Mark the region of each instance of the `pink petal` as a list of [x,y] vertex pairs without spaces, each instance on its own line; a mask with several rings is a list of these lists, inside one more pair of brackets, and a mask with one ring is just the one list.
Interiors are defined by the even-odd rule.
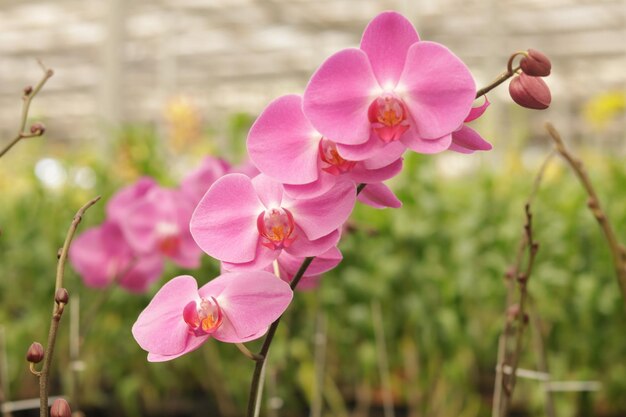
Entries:
[[424,139],[435,139],[446,135],[458,128],[468,114],[476,92],[475,84],[469,71],[463,62],[445,47],[437,43],[421,41],[411,46],[408,53],[405,67],[398,87],[405,89],[404,100],[414,120],[417,131],[420,137]]
[[342,225],[350,215],[355,203],[356,197],[355,184],[350,181],[340,181],[330,191],[318,197],[305,200],[294,200],[283,205],[290,210],[294,217],[296,223],[304,232],[309,240],[315,240],[328,234]]
[[[190,276],[178,276],[167,283],[160,289],[146,308],[141,313],[132,328],[132,334],[142,349],[155,354],[168,356],[181,354],[189,351],[196,347],[192,339],[197,337],[190,335],[182,314],[185,305],[192,301],[199,299],[197,284],[194,278]],[[206,340],[207,336],[201,336],[202,340]]]
[[256,192],[258,197],[265,207],[266,208],[276,208],[281,206],[283,198],[283,185],[279,182],[264,174],[260,174],[252,179],[252,184]]
[[470,154],[477,150],[487,151],[492,149],[492,145],[481,137],[476,131],[471,128],[463,125],[460,129],[452,134],[452,143],[449,149],[460,153]]
[[348,145],[337,143],[337,149],[339,153],[344,159],[354,161],[361,161],[373,158],[385,153],[386,148],[390,146],[392,142],[388,144],[379,139],[377,135],[370,132],[370,137],[366,142],[355,145]]
[[485,94],[483,104],[480,105],[476,107],[472,107],[468,115],[465,119],[464,121],[465,123],[470,122],[482,116],[490,104],[486,95]]
[[357,197],[359,201],[372,207],[380,209],[389,207],[390,208],[398,208],[402,206],[401,202],[389,188],[384,183],[378,183],[376,184],[368,184]]
[[315,181],[308,184],[296,185],[284,184],[284,190],[292,199],[304,199],[317,197],[329,191],[337,182],[340,177],[331,174],[323,171],[321,171],[318,179]]
[[364,166],[368,169],[376,169],[388,166],[397,160],[403,155],[406,150],[406,146],[400,141],[394,141],[384,146],[384,151],[379,153],[373,157],[367,159],[363,161]]
[[223,325],[221,326],[217,330],[213,335],[214,338],[222,342],[229,343],[243,343],[254,340],[258,339],[264,335],[267,331],[269,327],[264,328],[255,333],[243,338],[239,336],[227,317],[224,317]]
[[131,292],[140,293],[147,291],[151,284],[160,278],[162,273],[164,264],[162,256],[156,255],[143,256],[135,260],[131,260],[127,267],[131,266],[127,273],[119,279],[119,285]]
[[[214,337],[219,340],[231,342],[241,342],[245,339],[265,329],[283,313],[291,301],[293,294],[288,284],[270,273],[261,271],[253,272],[232,272],[221,275],[213,280],[224,286],[223,290],[216,299],[224,314],[230,322],[223,322],[219,329],[224,329],[222,333],[215,333]],[[238,338],[234,340],[223,340],[227,333],[227,326],[231,326]],[[199,291],[201,297],[212,296],[203,286]]]
[[69,257],[74,268],[81,276],[86,285],[90,287],[101,288],[108,286],[114,278],[126,268],[132,257],[132,250],[125,241],[119,228],[115,223],[105,222],[101,226],[89,229],[77,237],[70,248]]
[[434,139],[424,139],[418,136],[414,129],[409,129],[400,140],[410,149],[416,152],[426,154],[432,154],[441,152],[448,149],[452,141],[452,135],[448,134],[440,138]]
[[358,49],[345,49],[329,57],[314,74],[307,85],[303,99],[303,107],[304,113],[314,127],[326,137],[334,142],[354,145],[366,142],[369,138],[370,130],[370,124],[368,118],[368,109],[374,97],[371,93],[379,87],[366,54]]
[[315,181],[318,176],[318,157],[321,134],[317,133],[302,112],[302,98],[297,95],[289,95],[278,98],[269,104],[255,122],[249,132],[247,140],[247,147],[250,158],[260,171],[278,181],[283,183],[296,184],[305,184]]
[[[305,272],[303,276],[312,276],[321,274],[334,268],[342,261],[342,255],[335,245],[323,253],[315,257]],[[291,279],[297,272],[305,259],[305,257],[297,257],[284,251],[279,255],[278,261],[287,276],[282,278],[288,278],[287,281],[291,281]]]
[[216,180],[227,173],[230,169],[230,165],[222,159],[209,156],[204,158],[200,166],[186,176],[181,182],[181,189],[184,195],[192,201],[195,206]]
[[357,164],[354,169],[350,173],[350,178],[357,183],[374,183],[383,181],[392,178],[401,172],[403,164],[402,157],[389,165],[378,169],[367,169],[363,163]]
[[107,218],[113,221],[120,221],[125,217],[127,210],[135,204],[137,200],[144,196],[154,187],[158,186],[154,179],[147,177],[141,177],[138,181],[131,185],[120,189],[109,201],[106,208]]
[[164,355],[156,353],[150,352],[148,353],[147,360],[150,362],[162,362],[172,360],[197,349],[210,337],[204,336],[198,337],[190,336],[188,339],[188,343],[184,350],[176,354],[172,355]]
[[264,209],[249,178],[242,174],[229,174],[216,181],[198,205],[191,218],[190,227],[191,234],[200,248],[211,256],[226,262],[248,262],[254,259],[259,236],[256,224],[257,217]]
[[340,233],[339,229],[332,232],[327,235],[312,241],[307,239],[305,235],[300,228],[296,229],[298,237],[285,251],[294,256],[301,257],[317,256],[329,250],[331,247],[336,246],[340,238]]
[[261,240],[259,238],[255,252],[254,259],[248,262],[237,263],[223,262],[222,263],[223,268],[228,271],[253,271],[263,269],[272,263],[279,255],[281,251],[280,249],[272,250],[261,244]]
[[400,77],[409,47],[419,40],[418,34],[411,23],[403,16],[397,12],[389,11],[380,14],[372,20],[364,31],[360,47],[368,56],[374,73],[380,85],[395,87]]

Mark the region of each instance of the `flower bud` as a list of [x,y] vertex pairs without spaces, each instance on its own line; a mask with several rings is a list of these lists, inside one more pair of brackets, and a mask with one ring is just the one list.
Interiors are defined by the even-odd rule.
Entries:
[[529,54],[520,60],[520,66],[523,72],[528,75],[533,76],[538,76],[542,77],[550,75],[551,70],[551,63],[548,57],[544,54],[538,51],[533,49],[529,49],[527,53]]
[[59,398],[53,402],[51,407],[50,414],[51,417],[71,417],[72,413],[70,407],[68,403],[65,399]]
[[44,357],[44,350],[43,346],[39,343],[37,342],[33,342],[30,346],[27,352],[26,357],[27,361],[33,363],[38,363],[42,361]]
[[23,93],[25,96],[29,96],[32,92],[33,91],[33,87],[29,85],[25,87],[24,86]]
[[549,107],[551,100],[551,93],[546,83],[541,78],[529,76],[523,73],[512,79],[509,85],[509,91],[510,95],[515,102],[521,106],[526,108],[542,110]]
[[56,303],[60,304],[61,303],[66,304],[68,303],[69,295],[66,289],[64,288],[60,288],[56,291],[55,295],[55,299]]
[[42,135],[45,131],[46,130],[45,125],[39,122],[38,122],[31,125],[30,130],[31,134],[37,134]]

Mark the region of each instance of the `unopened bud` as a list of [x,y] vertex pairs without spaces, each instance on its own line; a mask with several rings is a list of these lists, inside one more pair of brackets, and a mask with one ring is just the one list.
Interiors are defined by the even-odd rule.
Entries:
[[60,288],[56,291],[55,295],[55,299],[56,303],[61,304],[59,303],[67,304],[69,299],[69,295],[67,290],[64,288]]
[[541,110],[548,108],[551,102],[551,93],[546,83],[541,78],[529,76],[523,73],[512,79],[509,85],[509,94],[516,103],[525,108]]
[[50,412],[50,417],[71,417],[72,413],[69,405],[66,400],[61,398],[57,398],[53,403]]
[[33,363],[38,363],[42,361],[44,357],[44,350],[43,346],[39,343],[37,342],[33,342],[30,346],[27,352],[26,357],[27,361]]
[[30,130],[31,134],[37,134],[42,135],[45,131],[46,130],[45,125],[39,122],[38,122],[31,125]]
[[33,87],[29,85],[25,87],[24,86],[23,93],[25,96],[29,96],[32,92],[33,91]]
[[513,304],[507,308],[506,314],[508,319],[512,321],[516,319],[518,315],[520,310],[519,308],[519,304]]
[[527,52],[528,55],[524,57],[520,60],[520,66],[523,72],[528,75],[533,76],[538,76],[542,77],[550,75],[551,70],[551,63],[548,57],[544,54],[538,51],[530,48]]

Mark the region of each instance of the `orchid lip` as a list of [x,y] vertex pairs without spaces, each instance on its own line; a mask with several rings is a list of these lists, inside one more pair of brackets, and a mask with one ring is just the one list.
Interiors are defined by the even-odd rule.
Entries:
[[292,244],[296,237],[294,236],[295,226],[295,222],[293,216],[289,210],[282,208],[273,208],[260,213],[257,219],[257,228],[261,238],[261,244],[266,247],[272,250],[287,248]]
[[352,170],[357,162],[344,159],[339,153],[335,143],[325,138],[321,138],[319,145],[319,155],[322,163],[321,169],[324,171],[336,176],[346,173]]
[[372,129],[383,142],[387,143],[398,140],[410,127],[407,107],[402,100],[398,98],[393,94],[383,94],[375,99],[370,105],[368,111],[368,118],[371,124]]
[[183,320],[187,323],[189,333],[198,336],[203,336],[213,334],[221,326],[223,319],[223,313],[217,301],[214,297],[201,298],[199,302],[195,301],[188,302],[183,311]]

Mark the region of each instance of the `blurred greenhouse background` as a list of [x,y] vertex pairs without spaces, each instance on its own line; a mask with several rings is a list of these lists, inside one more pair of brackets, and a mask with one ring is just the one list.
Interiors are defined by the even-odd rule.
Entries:
[[[384,395],[391,395],[397,416],[490,416],[498,338],[503,326],[506,292],[503,275],[514,259],[524,220],[523,205],[532,188],[532,179],[551,146],[542,124],[550,120],[585,162],[622,242],[626,236],[626,1],[542,0],[134,0],[0,0],[0,147],[14,135],[19,122],[22,89],[42,78],[37,58],[56,73],[33,102],[31,116],[47,125],[45,137],[25,140],[0,160],[0,404],[38,397],[37,379],[29,373],[24,355],[32,340],[46,340],[57,253],[75,211],[97,193],[104,199],[88,213],[79,231],[103,222],[106,200],[119,188],[147,174],[172,187],[208,154],[244,163],[246,130],[266,104],[279,95],[302,92],[310,75],[325,58],[339,49],[358,45],[363,28],[378,12],[393,8],[411,19],[423,39],[444,43],[467,63],[480,87],[504,71],[509,54],[532,47],[548,54],[554,66],[547,81],[553,96],[551,108],[540,113],[513,105],[504,86],[489,94],[492,105],[475,127],[495,146],[491,152],[467,156],[447,152],[434,156],[408,155],[402,175],[390,183],[405,205],[401,209],[380,211],[359,205],[340,247],[345,257],[339,268],[327,274],[318,290],[298,293],[272,346],[265,393],[265,416],[382,416]],[[586,205],[586,196],[569,169],[556,158],[549,167],[534,206],[536,237],[541,246],[530,286],[532,318],[519,367],[536,371],[545,357],[554,381],[592,381],[593,391],[550,392],[542,381],[519,379],[511,416],[543,416],[549,392],[559,416],[626,416],[626,316],[607,246]],[[232,345],[209,343],[198,351],[169,363],[150,364],[131,336],[130,327],[160,285],[140,297],[117,288],[101,291],[85,288],[78,275],[69,267],[65,279],[73,301],[63,323],[55,360],[52,393],[79,400],[87,416],[242,416],[253,366]],[[159,283],[184,272],[205,281],[218,274],[219,264],[205,256],[202,271],[183,271],[170,264]],[[77,322],[91,325],[78,351]],[[39,415],[15,410],[14,416]]]

